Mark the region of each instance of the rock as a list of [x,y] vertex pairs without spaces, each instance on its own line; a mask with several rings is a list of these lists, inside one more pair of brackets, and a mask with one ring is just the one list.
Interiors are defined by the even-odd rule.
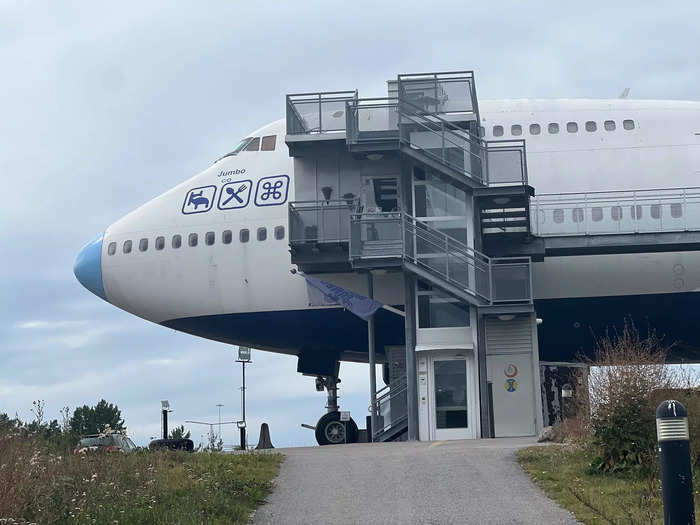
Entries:
[[544,442],[553,441],[555,437],[555,432],[553,426],[548,426],[543,428],[540,432],[538,436],[538,442]]

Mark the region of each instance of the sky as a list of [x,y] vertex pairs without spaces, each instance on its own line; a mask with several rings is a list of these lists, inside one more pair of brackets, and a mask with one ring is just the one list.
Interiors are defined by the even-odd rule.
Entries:
[[[160,399],[171,401],[171,426],[190,420],[218,422],[218,403],[224,422],[240,419],[240,366],[234,362],[237,348],[179,333],[125,313],[92,295],[75,280],[71,266],[80,247],[120,217],[210,165],[250,131],[283,116],[285,93],[356,89],[364,96],[384,96],[385,81],[401,73],[474,69],[479,98],[614,98],[629,86],[632,98],[700,100],[700,2],[680,2],[448,2],[215,2],[44,2],[0,0],[0,406],[0,411],[31,420],[32,400],[45,400],[47,417],[58,417],[63,406],[94,405],[101,397],[119,405],[133,440],[142,445],[160,432]],[[313,433],[299,424],[314,424],[324,410],[325,394],[316,392],[313,379],[296,374],[296,358],[254,350],[247,372],[250,442],[257,442],[260,422],[268,422],[275,446],[313,445]],[[369,402],[367,365],[343,363],[340,405],[363,423]],[[209,429],[188,424],[196,441]],[[233,424],[222,435],[226,445],[235,441]]]

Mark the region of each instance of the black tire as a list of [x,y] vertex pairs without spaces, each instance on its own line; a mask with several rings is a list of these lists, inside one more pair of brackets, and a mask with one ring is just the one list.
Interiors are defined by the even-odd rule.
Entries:
[[316,425],[315,434],[316,439],[319,445],[330,445],[348,443],[356,443],[358,439],[358,427],[352,418],[346,422],[340,422],[340,413],[337,411],[324,414],[318,421]]

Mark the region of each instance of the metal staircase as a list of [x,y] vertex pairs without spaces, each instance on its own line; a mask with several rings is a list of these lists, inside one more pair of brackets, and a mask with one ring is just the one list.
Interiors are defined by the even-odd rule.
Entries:
[[[287,142],[292,156],[304,156],[312,146],[335,152],[342,146],[356,158],[374,160],[399,157],[404,177],[413,179],[416,169],[430,171],[439,178],[465,192],[473,203],[477,247],[488,247],[487,239],[513,235],[527,238],[531,235],[529,199],[535,193],[528,183],[524,140],[485,141],[478,133],[480,119],[472,71],[403,75],[389,83],[388,98],[359,98],[356,91],[287,95]],[[508,314],[533,311],[531,257],[491,257],[404,211],[377,212],[366,210],[349,203],[340,210],[331,209],[327,200],[308,207],[290,203],[290,235],[300,236],[300,242],[292,244],[292,250],[303,251],[303,238],[321,254],[321,245],[344,245],[342,236],[346,233],[350,268],[367,270],[399,268],[475,307],[482,313]],[[381,425],[372,431],[375,442],[401,439],[407,428],[406,381],[405,376],[376,393]],[[333,219],[310,230],[305,218],[315,213],[325,219],[330,212]],[[375,193],[381,196],[384,189],[376,186]],[[344,226],[349,214],[349,230]],[[340,122],[344,112],[344,128]]]
[[350,258],[353,268],[386,268],[400,266],[457,298],[478,307],[504,309],[509,306],[521,308],[532,304],[531,261],[525,257],[509,257],[493,258],[471,248],[462,242],[403,212],[356,214],[351,215]]
[[[372,430],[373,441],[378,442],[395,441],[403,439],[407,431],[408,426],[407,403],[407,382],[405,376],[403,378],[392,382],[381,389],[377,393],[377,400],[378,428]],[[372,408],[370,405],[369,409],[370,413]]]

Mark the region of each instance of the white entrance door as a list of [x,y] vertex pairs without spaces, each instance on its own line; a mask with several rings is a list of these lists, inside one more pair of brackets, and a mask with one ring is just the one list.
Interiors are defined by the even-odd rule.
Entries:
[[445,357],[435,356],[431,361],[431,390],[430,395],[432,399],[431,408],[432,438],[436,440],[463,439],[473,438],[474,434],[470,424],[470,405],[469,393],[471,389],[470,380],[469,362],[464,356]]

